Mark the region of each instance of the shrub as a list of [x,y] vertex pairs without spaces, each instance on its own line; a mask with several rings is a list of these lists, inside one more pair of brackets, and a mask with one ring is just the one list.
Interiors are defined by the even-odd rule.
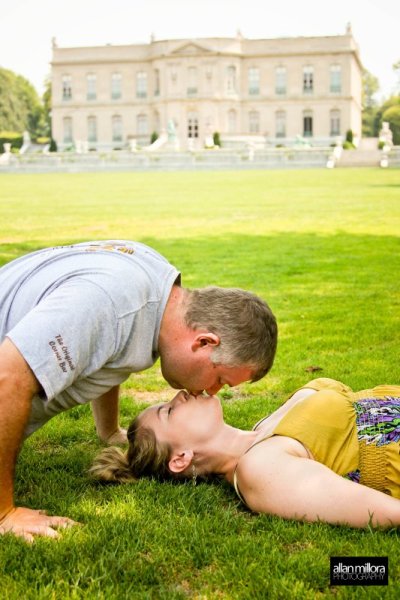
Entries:
[[10,143],[12,149],[18,150],[22,147],[23,143],[23,135],[20,133],[12,131],[0,131],[0,152],[4,152],[4,143]]
[[348,129],[346,133],[346,142],[353,144],[353,133],[351,129]]
[[219,132],[214,132],[213,135],[213,140],[214,146],[218,146],[221,147],[221,143],[220,136]]
[[355,145],[351,142],[346,139],[343,143],[343,149],[346,150],[351,149],[355,149]]
[[50,142],[49,152],[57,152],[57,146],[56,141],[52,138]]
[[150,142],[150,144],[152,144],[157,140],[159,136],[157,132],[155,131],[153,131],[151,135]]
[[37,138],[36,141],[37,144],[45,145],[50,143],[50,138],[48,137],[42,136]]

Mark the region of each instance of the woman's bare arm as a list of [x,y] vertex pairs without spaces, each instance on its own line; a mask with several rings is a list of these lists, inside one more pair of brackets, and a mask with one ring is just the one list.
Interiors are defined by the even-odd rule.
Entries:
[[276,436],[257,446],[241,459],[237,472],[239,489],[249,508],[256,512],[272,514],[288,519],[311,521],[318,521],[355,527],[377,526],[391,527],[400,525],[400,500],[394,498],[381,492],[343,478],[321,463],[307,458],[299,448],[303,448],[299,442],[283,436]]

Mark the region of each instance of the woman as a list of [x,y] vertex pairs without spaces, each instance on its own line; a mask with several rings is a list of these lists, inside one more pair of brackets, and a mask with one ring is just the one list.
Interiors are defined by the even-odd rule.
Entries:
[[195,397],[181,391],[169,402],[147,408],[131,424],[128,431],[129,448],[126,454],[116,448],[106,448],[97,458],[91,470],[95,477],[110,481],[128,481],[143,476],[154,476],[161,479],[218,475],[227,479],[251,510],[304,521],[317,521],[361,527],[369,525],[388,527],[400,525],[400,386],[383,386],[355,393],[348,387],[334,380],[322,378],[312,381],[292,395],[290,399],[274,413],[258,422],[252,431],[245,431],[229,426],[224,421],[218,397]]

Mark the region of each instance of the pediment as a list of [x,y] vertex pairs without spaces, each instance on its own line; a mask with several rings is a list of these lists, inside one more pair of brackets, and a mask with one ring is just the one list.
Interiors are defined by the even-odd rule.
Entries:
[[211,51],[210,49],[194,42],[185,42],[179,46],[172,51],[171,54],[176,56],[183,55],[203,55],[206,53],[210,53]]

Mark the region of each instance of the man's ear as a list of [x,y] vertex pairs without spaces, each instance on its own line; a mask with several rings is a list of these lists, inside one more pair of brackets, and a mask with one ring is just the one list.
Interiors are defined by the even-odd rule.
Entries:
[[220,343],[220,338],[218,335],[211,332],[198,332],[195,336],[192,342],[191,347],[192,351],[196,351],[198,349],[203,348],[207,346],[217,347]]
[[193,457],[193,450],[185,450],[173,455],[168,464],[169,470],[174,473],[180,473],[184,471],[188,467],[192,461]]

